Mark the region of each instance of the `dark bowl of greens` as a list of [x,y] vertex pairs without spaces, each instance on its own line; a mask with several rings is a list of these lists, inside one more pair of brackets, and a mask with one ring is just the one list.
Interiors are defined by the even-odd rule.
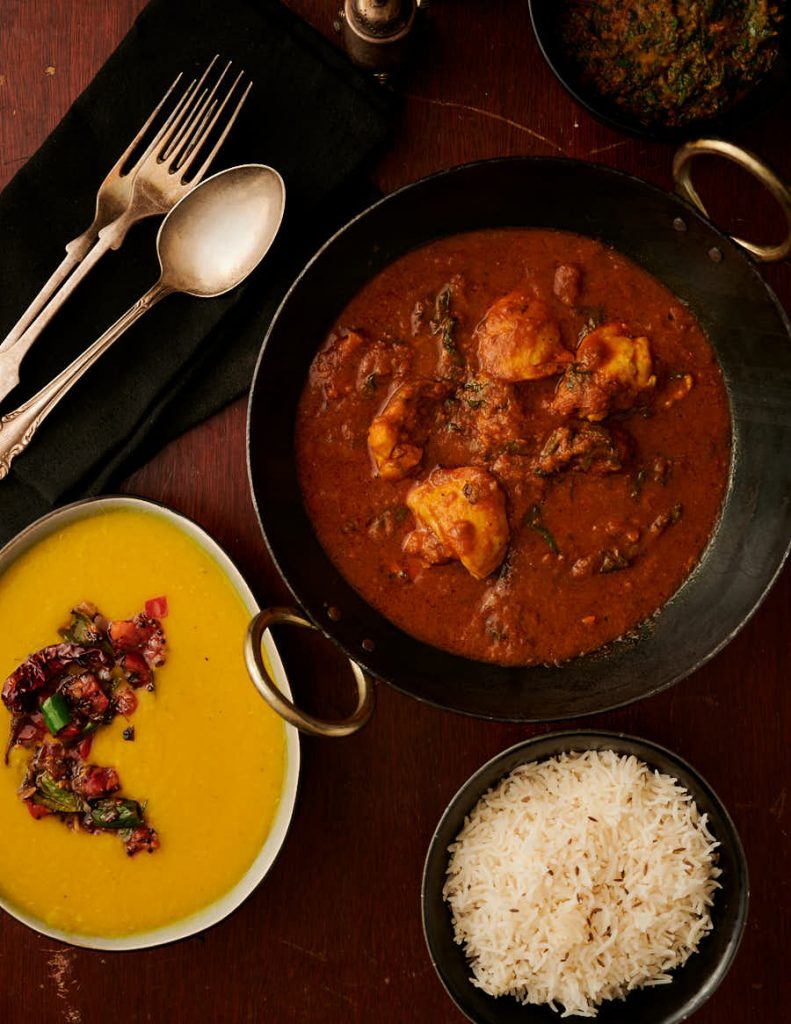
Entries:
[[533,29],[546,62],[569,94],[598,119],[620,130],[665,141],[679,141],[702,134],[719,132],[769,109],[791,84],[789,29],[785,0],[701,0],[700,4],[679,4],[666,0],[572,0],[529,0]]

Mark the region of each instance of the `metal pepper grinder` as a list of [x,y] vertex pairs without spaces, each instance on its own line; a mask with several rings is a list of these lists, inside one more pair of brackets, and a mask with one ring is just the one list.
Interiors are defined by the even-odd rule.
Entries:
[[416,32],[419,9],[427,7],[427,0],[344,0],[339,19],[344,45],[352,61],[364,69],[383,77],[406,61]]

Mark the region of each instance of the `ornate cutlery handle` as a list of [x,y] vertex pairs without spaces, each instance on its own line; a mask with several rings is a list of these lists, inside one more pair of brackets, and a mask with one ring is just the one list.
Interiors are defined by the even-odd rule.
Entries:
[[39,426],[71,388],[116,340],[135,322],[157,302],[173,290],[160,280],[89,347],[48,384],[21,406],[0,419],[0,480],[8,475],[13,459],[26,448]]

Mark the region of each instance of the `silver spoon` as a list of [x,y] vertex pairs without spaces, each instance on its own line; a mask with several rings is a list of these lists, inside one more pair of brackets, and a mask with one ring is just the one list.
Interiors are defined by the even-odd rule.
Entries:
[[280,227],[285,203],[285,186],[279,174],[271,168],[256,163],[231,168],[207,178],[179,202],[164,219],[157,236],[157,247],[161,270],[159,281],[149,290],[84,352],[27,402],[0,419],[0,480],[7,476],[12,460],[27,447],[40,424],[77,381],[130,326],[165,296],[178,292],[205,298],[217,297],[237,286],[253,271],[269,249]]

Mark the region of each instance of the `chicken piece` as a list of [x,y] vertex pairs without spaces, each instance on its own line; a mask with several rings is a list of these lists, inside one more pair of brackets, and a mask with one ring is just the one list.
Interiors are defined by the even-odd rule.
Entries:
[[523,292],[515,291],[502,297],[491,306],[476,329],[478,344],[478,359],[481,372],[491,377],[512,382],[541,379],[563,372],[564,368],[573,361],[573,355],[563,346],[559,327],[546,303],[540,300],[527,298]]
[[336,400],[354,392],[373,393],[381,380],[403,375],[409,367],[412,351],[406,344],[381,340],[371,341],[358,331],[348,330],[332,335],[322,351],[317,357],[311,371],[311,377],[321,386],[325,399]]
[[423,448],[431,427],[438,402],[447,396],[450,389],[447,384],[426,379],[419,379],[401,384],[389,397],[382,409],[372,422],[368,431],[368,448],[379,476],[387,480],[401,480],[419,464],[423,455]]
[[449,563],[454,560],[454,556],[444,546],[436,534],[427,526],[420,523],[405,538],[402,547],[404,553],[418,558],[426,565],[437,565]]
[[615,430],[611,431],[599,424],[573,421],[554,429],[547,438],[534,465],[534,470],[538,476],[549,476],[565,470],[588,472],[599,475],[620,472],[629,454],[629,440],[623,432]]
[[395,340],[391,341],[379,340],[366,344],[358,362],[356,378],[356,388],[359,393],[372,395],[382,383],[395,378],[403,377],[409,368],[412,360],[412,349],[402,341]]
[[643,336],[631,337],[624,322],[612,321],[600,326],[586,335],[578,347],[575,361],[567,369],[557,388],[552,404],[554,410],[564,416],[576,415],[593,422],[603,420],[611,411],[631,409],[641,392],[655,388],[656,378],[652,371],[652,361],[648,338]]
[[528,428],[528,423],[520,404],[518,393],[514,385],[495,380],[469,380],[457,393],[461,398],[462,405],[473,411],[476,440],[482,451],[486,452],[502,448],[512,442],[519,443]]
[[357,361],[354,357],[358,354],[364,343],[362,335],[355,331],[347,331],[331,336],[328,343],[317,357],[310,374],[320,383],[326,399],[336,399],[342,397],[352,391],[356,382]]
[[489,575],[503,560],[509,541],[509,535],[504,494],[494,477],[479,467],[462,467],[453,469],[435,468],[425,481],[413,485],[407,495],[406,502],[418,521],[418,529],[405,540],[405,550],[421,557],[430,564],[443,560],[459,559],[473,577],[480,580]]
[[487,464],[488,468],[506,490],[512,505],[521,504],[522,498],[526,495],[531,495],[542,486],[537,483],[535,476],[531,471],[532,462],[528,454],[529,450],[527,442],[519,442],[514,445],[513,449],[504,451]]

